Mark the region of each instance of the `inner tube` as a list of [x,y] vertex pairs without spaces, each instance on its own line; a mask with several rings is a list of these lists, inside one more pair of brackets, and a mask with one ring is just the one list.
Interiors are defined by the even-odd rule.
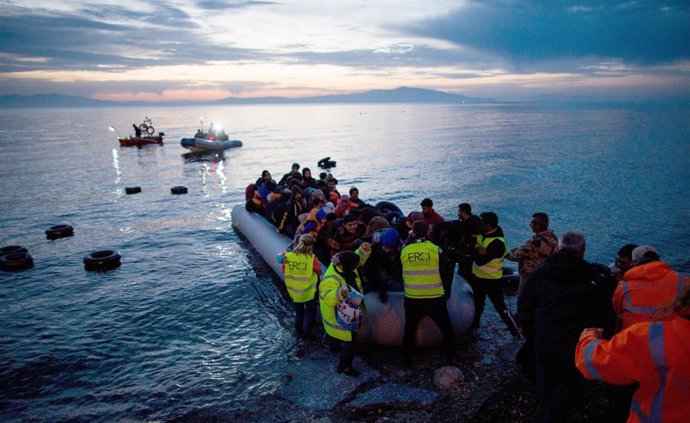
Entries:
[[125,187],[125,193],[127,194],[131,194],[140,193],[141,191],[141,187],[137,186],[133,186],[135,187]]
[[391,202],[385,201],[380,201],[375,206],[376,210],[385,216],[387,213],[393,212],[397,214],[402,217],[404,214],[398,206]]
[[188,190],[186,186],[175,186],[171,187],[171,193],[174,194],[185,194],[189,191]]
[[56,225],[51,227],[45,231],[47,238],[51,240],[67,237],[74,236],[74,231],[72,225],[62,224],[60,225]]
[[27,253],[28,251],[25,247],[13,245],[11,245],[0,248],[0,256],[3,256],[7,254],[16,253]]
[[86,271],[105,271],[117,268],[121,265],[121,256],[117,251],[111,250],[101,250],[89,254],[83,258],[83,261]]
[[384,214],[384,218],[388,221],[391,227],[395,227],[403,223],[405,219],[405,217],[400,213],[394,211],[390,211]]
[[0,270],[7,271],[22,271],[33,267],[33,260],[31,255],[26,252],[15,252],[0,256]]

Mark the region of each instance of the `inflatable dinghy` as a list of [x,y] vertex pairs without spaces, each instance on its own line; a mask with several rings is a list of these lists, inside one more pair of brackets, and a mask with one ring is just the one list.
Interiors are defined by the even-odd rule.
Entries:
[[[359,332],[360,342],[388,345],[401,345],[404,331],[404,292],[388,292],[388,302],[381,303],[377,293],[367,293],[364,300],[367,312],[363,318]],[[284,280],[280,264],[276,260],[276,255],[285,250],[291,239],[278,234],[276,227],[272,225],[260,214],[247,212],[244,204],[234,206],[231,214],[233,226],[246,238],[280,279]],[[446,302],[456,338],[469,330],[473,319],[474,309],[472,291],[468,283],[460,276],[455,273],[450,300]],[[419,323],[416,335],[416,345],[428,347],[441,345],[442,337],[439,329],[430,318],[424,317]]]

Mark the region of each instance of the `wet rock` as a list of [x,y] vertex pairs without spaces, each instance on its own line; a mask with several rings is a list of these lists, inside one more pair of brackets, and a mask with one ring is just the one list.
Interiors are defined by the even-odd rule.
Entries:
[[464,380],[464,375],[462,371],[457,367],[453,366],[446,366],[438,369],[434,372],[433,381],[434,385],[440,389],[447,390],[453,389],[457,389]]
[[316,411],[324,411],[332,409],[364,384],[371,383],[380,378],[379,372],[368,367],[362,359],[356,356],[352,366],[361,372],[357,378],[337,373],[336,370],[339,354],[335,354],[321,350],[316,350],[309,353],[308,359],[298,360],[290,368],[290,372],[286,377],[286,383],[282,384],[277,393],[280,397],[309,410]]
[[406,385],[394,383],[389,383],[377,387],[359,395],[349,405],[355,413],[378,409],[393,410],[404,410],[412,408],[417,409],[427,409],[433,406],[438,398],[438,394],[434,392]]

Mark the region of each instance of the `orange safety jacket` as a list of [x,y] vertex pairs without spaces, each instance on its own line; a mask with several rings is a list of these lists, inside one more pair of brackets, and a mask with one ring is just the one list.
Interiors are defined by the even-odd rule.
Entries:
[[651,321],[655,312],[660,308],[670,305],[683,291],[688,282],[687,277],[672,270],[668,264],[660,261],[655,261],[649,263],[633,267],[624,274],[613,295],[613,307],[618,317],[621,329],[625,329],[635,323]]
[[638,323],[618,334],[609,341],[600,339],[591,334],[583,337],[577,344],[575,358],[577,368],[587,379],[598,380],[621,385],[639,383],[639,387],[633,397],[628,423],[687,423],[690,416],[690,335],[690,318],[674,315],[669,319],[662,321]]

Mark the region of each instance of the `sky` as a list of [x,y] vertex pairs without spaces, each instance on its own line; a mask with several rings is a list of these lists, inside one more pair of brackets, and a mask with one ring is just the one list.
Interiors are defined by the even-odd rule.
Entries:
[[649,100],[690,97],[690,1],[643,0],[579,1],[543,0],[335,0],[162,0],[158,1],[0,0],[0,95],[55,93],[118,101],[211,100],[230,97],[298,97],[361,92],[374,89],[393,89],[401,86],[431,89],[470,96],[508,100],[563,99],[598,100]]

